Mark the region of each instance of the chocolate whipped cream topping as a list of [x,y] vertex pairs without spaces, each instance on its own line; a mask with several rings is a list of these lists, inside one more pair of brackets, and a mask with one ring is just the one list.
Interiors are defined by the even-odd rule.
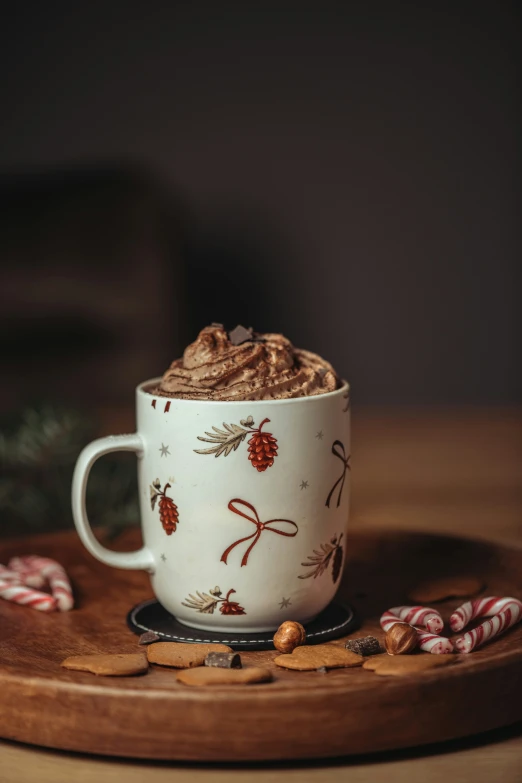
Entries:
[[341,386],[340,381],[333,368],[328,362],[312,352],[294,348],[291,342],[280,334],[255,334],[251,331],[238,326],[229,336],[221,324],[212,324],[202,330],[195,341],[185,349],[183,357],[174,361],[164,375],[158,387],[151,390],[153,394],[181,399],[225,401],[285,399],[317,395],[333,391]]

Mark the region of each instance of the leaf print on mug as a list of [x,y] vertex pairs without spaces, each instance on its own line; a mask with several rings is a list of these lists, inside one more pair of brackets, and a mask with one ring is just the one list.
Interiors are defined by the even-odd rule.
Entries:
[[223,454],[226,458],[232,451],[236,451],[248,434],[252,435],[248,442],[248,458],[255,469],[259,472],[263,472],[273,465],[278,452],[277,439],[270,433],[262,429],[265,424],[269,423],[271,419],[265,418],[256,429],[252,415],[240,421],[240,425],[223,423],[223,429],[213,426],[213,432],[205,432],[206,437],[198,436],[198,440],[209,443],[214,445],[206,449],[194,449],[195,453],[202,454],[214,454],[216,458]]
[[316,578],[320,576],[332,565],[332,580],[335,585],[342,571],[343,553],[343,548],[340,544],[343,536],[341,532],[340,536],[334,535],[330,541],[320,545],[320,550],[314,550],[312,555],[307,558],[308,562],[301,563],[302,566],[308,567],[314,569],[307,573],[299,576],[298,579]]
[[200,613],[209,614],[213,614],[216,608],[220,603],[219,610],[224,615],[245,615],[246,613],[243,607],[237,602],[229,600],[231,594],[237,592],[233,589],[229,590],[224,599],[220,588],[217,585],[213,590],[209,590],[209,593],[202,593],[197,590],[195,595],[191,594],[181,604]]

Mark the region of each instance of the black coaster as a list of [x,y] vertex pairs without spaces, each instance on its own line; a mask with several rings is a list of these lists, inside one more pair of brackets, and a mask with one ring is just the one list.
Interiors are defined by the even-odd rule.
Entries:
[[[262,650],[273,649],[273,632],[251,633],[223,633],[193,629],[182,624],[173,616],[154,598],[134,607],[127,616],[128,626],[133,632],[140,635],[148,631],[154,632],[164,640],[193,643],[222,643],[227,644],[238,650]],[[355,630],[359,624],[353,609],[348,605],[331,603],[316,619],[305,626],[307,635],[305,643],[310,644],[324,642],[342,636]]]

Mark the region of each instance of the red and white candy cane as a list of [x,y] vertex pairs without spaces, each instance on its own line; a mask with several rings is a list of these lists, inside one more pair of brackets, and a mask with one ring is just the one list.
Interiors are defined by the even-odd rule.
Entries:
[[427,652],[434,654],[448,654],[454,652],[453,643],[445,637],[435,634],[422,632],[417,629],[417,631],[419,638],[419,648]]
[[430,633],[437,634],[443,629],[444,624],[441,616],[439,612],[428,607],[418,606],[397,606],[389,610],[390,613],[398,617],[402,621],[416,626],[418,625],[425,626]]
[[[418,636],[418,645],[420,649],[433,654],[445,654],[453,652],[453,645],[450,640],[432,633],[425,633],[416,628]],[[381,628],[386,632],[397,622],[406,622],[390,611],[387,611],[381,616],[380,621]]]
[[12,602],[46,612],[53,611],[56,607],[56,599],[50,595],[25,586],[15,580],[0,578],[0,597]]
[[[522,602],[513,598],[503,598],[501,599],[492,597],[489,599],[480,599],[483,601],[495,601],[503,607],[497,614],[493,614],[490,608],[490,618],[476,628],[458,637],[455,641],[455,645],[459,653],[468,653],[503,633],[522,619]],[[487,616],[483,611],[481,616]],[[474,614],[476,618],[480,614]]]
[[522,609],[522,603],[517,599],[510,597],[493,597],[486,597],[466,602],[456,609],[450,618],[449,623],[452,630],[456,632],[461,630],[472,620],[478,617],[490,617],[498,614],[514,604]]
[[0,580],[5,582],[6,581],[12,583],[21,583],[20,575],[13,570],[8,568],[1,564],[0,565]]
[[60,564],[49,558],[33,555],[22,557],[13,558],[8,562],[8,567],[19,574],[24,584],[39,587],[47,580],[58,609],[65,611],[70,610],[74,604],[72,589],[66,573]]

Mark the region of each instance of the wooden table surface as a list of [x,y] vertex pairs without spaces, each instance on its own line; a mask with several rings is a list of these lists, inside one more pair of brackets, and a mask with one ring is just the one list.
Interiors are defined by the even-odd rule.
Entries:
[[[352,476],[353,482],[351,522],[352,526],[450,532],[522,546],[522,411],[513,409],[408,410],[356,411],[353,420]],[[522,767],[522,725],[518,724],[486,735],[429,747],[383,755],[300,764],[240,766],[211,766],[140,762],[83,756],[0,742],[0,780],[4,783],[66,783],[133,781],[188,783],[241,783],[248,780],[256,783],[340,781],[359,783],[397,782],[407,780],[435,783],[451,778],[452,783],[491,783],[515,783]],[[116,433],[132,429],[131,414],[107,412],[105,429]],[[42,720],[52,720],[52,716],[42,716]]]

